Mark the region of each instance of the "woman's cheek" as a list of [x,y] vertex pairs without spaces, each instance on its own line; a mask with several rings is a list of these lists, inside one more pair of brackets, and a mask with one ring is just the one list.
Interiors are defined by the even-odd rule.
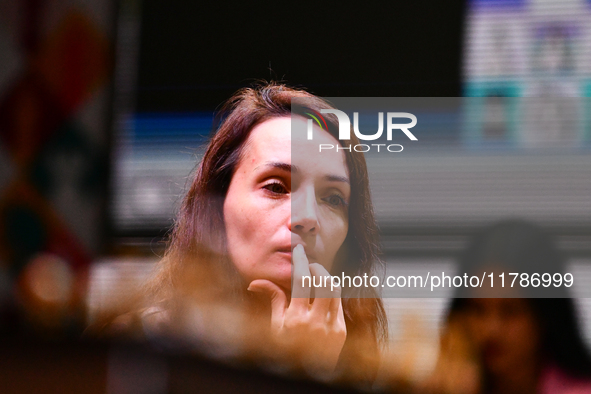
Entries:
[[330,238],[333,239],[335,244],[341,245],[345,238],[348,231],[348,221],[346,215],[340,212],[329,212],[325,216],[324,222],[325,222],[330,234]]
[[330,269],[332,266],[337,253],[345,241],[348,230],[348,222],[341,216],[337,216],[331,215],[330,219],[325,221],[326,225],[325,226],[326,231],[324,235],[325,241],[325,247],[328,253],[327,262],[324,268]]

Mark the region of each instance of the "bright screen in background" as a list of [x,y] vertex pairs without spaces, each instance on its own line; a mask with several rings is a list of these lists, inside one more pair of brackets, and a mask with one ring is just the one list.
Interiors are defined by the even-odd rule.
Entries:
[[[537,97],[589,97],[591,92],[591,2],[584,0],[533,0],[527,1],[505,0],[475,0],[470,3],[466,21],[464,65],[465,84],[464,95],[492,97],[498,96]],[[560,115],[560,108],[556,108],[554,113]],[[578,100],[582,105],[587,101],[580,99]]]

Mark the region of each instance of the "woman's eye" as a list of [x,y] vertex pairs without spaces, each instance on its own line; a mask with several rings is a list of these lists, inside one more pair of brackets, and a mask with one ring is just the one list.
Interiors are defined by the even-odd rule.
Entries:
[[346,203],[344,199],[339,195],[338,194],[334,194],[324,199],[327,203],[333,206],[338,207],[346,205]]
[[286,188],[280,183],[276,182],[268,184],[266,186],[265,184],[264,188],[275,194],[287,194],[288,192]]

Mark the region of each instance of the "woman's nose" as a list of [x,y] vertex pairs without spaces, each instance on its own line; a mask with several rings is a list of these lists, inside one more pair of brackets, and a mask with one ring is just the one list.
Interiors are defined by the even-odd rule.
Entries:
[[316,234],[319,228],[317,212],[317,204],[314,190],[302,190],[292,194],[291,207],[291,221],[290,230],[302,235],[307,234]]

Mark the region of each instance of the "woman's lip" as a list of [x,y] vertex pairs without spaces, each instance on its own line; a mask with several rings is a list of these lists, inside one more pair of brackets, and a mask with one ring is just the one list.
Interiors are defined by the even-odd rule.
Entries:
[[[282,247],[278,249],[277,248],[278,252],[288,254],[293,257],[293,249],[298,245],[292,245],[294,246],[289,245],[291,246]],[[311,263],[316,261],[316,256],[314,253],[310,253],[306,248],[304,245],[304,252],[306,252],[306,257],[308,258],[308,262]]]
[[291,250],[292,249],[286,249],[282,248],[277,250],[277,252],[281,255],[286,257],[290,259],[288,260],[292,260],[293,254]]
[[[305,253],[307,258],[310,263],[314,261],[315,263],[316,259],[316,255],[307,249],[306,246],[302,245],[304,248]],[[291,245],[289,248],[290,253],[292,253],[294,248],[299,244],[295,244],[297,245]]]

